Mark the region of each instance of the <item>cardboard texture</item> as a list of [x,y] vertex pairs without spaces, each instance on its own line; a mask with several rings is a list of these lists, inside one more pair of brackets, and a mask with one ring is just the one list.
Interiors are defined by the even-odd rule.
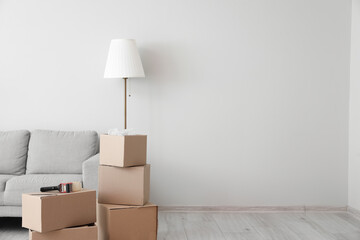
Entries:
[[99,174],[98,197],[98,202],[106,204],[114,204],[137,205],[143,205],[148,202],[149,198],[150,184],[150,165],[145,165],[143,166],[139,166],[126,168],[122,168],[109,166],[99,166]]
[[91,224],[96,222],[96,192],[93,190],[84,190],[84,191],[69,193],[50,192],[44,193],[31,193],[22,195],[22,227],[24,227],[42,233],[61,229],[69,227]]
[[100,135],[100,164],[120,167],[140,166],[146,164],[147,137],[146,135],[132,135],[122,136],[104,135]]
[[143,206],[129,206],[102,204],[98,204],[98,220],[99,240],[117,240],[121,239],[132,240],[157,240],[158,212],[158,207],[153,204],[149,203]]
[[68,228],[63,229],[50,232],[46,233],[41,233],[31,230],[29,230],[29,240],[97,240],[98,238],[98,230],[97,226],[93,225],[87,225],[89,226],[84,226]]

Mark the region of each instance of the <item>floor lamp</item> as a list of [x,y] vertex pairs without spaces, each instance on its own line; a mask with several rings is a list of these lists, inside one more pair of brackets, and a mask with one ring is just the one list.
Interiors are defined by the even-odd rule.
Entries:
[[141,78],[145,76],[140,56],[138,50],[136,46],[136,41],[132,39],[113,39],[111,42],[105,69],[104,78],[120,78],[124,79],[124,89],[125,93],[124,106],[124,129],[127,129],[127,78]]

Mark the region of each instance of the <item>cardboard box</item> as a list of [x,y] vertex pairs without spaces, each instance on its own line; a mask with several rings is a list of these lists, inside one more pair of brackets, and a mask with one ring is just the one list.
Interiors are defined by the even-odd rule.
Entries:
[[138,205],[143,205],[148,202],[149,198],[150,182],[150,165],[145,165],[143,166],[139,166],[126,168],[122,168],[110,166],[99,166],[99,171],[98,198],[98,203],[111,204]]
[[49,232],[45,233],[41,233],[31,230],[29,230],[29,240],[80,240],[84,239],[89,240],[97,240],[98,238],[98,231],[97,227],[93,224],[91,225],[76,227],[67,228],[59,230]]
[[96,192],[93,190],[85,190],[80,192],[68,193],[51,192],[43,193],[31,193],[22,195],[22,227],[23,227],[43,233],[70,227],[90,224],[96,222]]
[[120,136],[104,135],[100,135],[100,164],[120,167],[125,167],[145,165],[146,163],[147,137],[146,135],[134,135]]
[[157,240],[158,210],[156,205],[149,203],[143,206],[128,206],[120,205],[98,204],[98,218],[99,240],[117,240],[121,239],[132,240]]

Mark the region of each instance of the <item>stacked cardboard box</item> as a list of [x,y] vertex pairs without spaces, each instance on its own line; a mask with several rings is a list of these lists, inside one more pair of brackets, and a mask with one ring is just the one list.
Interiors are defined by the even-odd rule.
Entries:
[[150,165],[146,163],[146,155],[147,135],[133,135],[121,136],[101,135],[100,140],[99,192],[98,193],[98,214],[99,240],[156,240],[157,236],[157,206],[148,202],[149,198],[150,180]]
[[49,193],[31,193],[22,195],[22,226],[29,229],[29,240],[58,240],[62,239],[73,240],[83,239],[92,240],[97,240],[98,233],[96,223],[96,191],[84,190],[79,192],[67,193],[47,192]]

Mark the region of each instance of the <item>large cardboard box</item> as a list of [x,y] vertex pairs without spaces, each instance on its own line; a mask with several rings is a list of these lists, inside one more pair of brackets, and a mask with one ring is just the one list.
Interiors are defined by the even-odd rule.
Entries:
[[147,136],[145,135],[130,135],[122,136],[104,135],[100,135],[100,165],[106,165],[122,167],[138,166],[146,164]]
[[85,190],[80,192],[66,193],[53,192],[43,193],[31,193],[22,195],[22,226],[29,229],[42,233],[61,229],[69,227],[84,225],[90,224],[96,222],[96,192],[93,190]]
[[149,198],[150,182],[150,165],[143,165],[145,166],[140,166],[125,168],[116,167],[108,166],[99,166],[98,203],[112,204],[137,205],[143,205],[148,202]]
[[143,206],[128,206],[120,205],[98,204],[98,218],[99,240],[118,240],[122,239],[127,240],[157,240],[158,210],[156,205],[148,203]]
[[31,230],[29,230],[29,240],[97,240],[98,238],[98,231],[97,226],[93,225],[91,225],[76,227],[67,228],[59,230],[49,232],[45,233],[41,233]]

